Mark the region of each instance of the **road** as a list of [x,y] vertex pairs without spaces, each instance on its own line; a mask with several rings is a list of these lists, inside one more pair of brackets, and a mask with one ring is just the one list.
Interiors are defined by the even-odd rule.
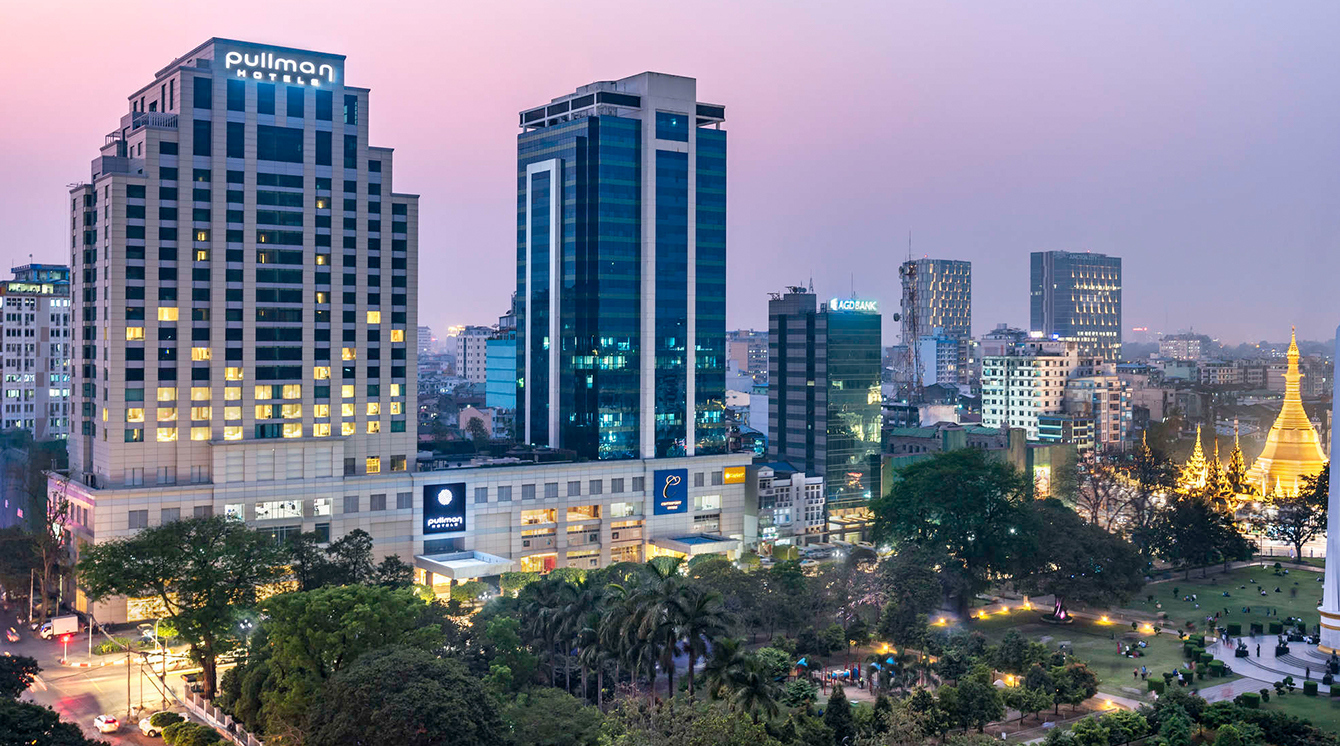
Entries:
[[[15,610],[6,607],[0,614],[4,628],[14,627],[22,635],[18,643],[12,643],[0,635],[0,652],[28,656],[37,660],[42,669],[39,680],[21,699],[48,706],[57,711],[63,720],[78,724],[88,736],[102,739],[111,744],[162,744],[161,739],[143,736],[138,729],[138,719],[132,722],[127,721],[127,668],[125,655],[88,656],[88,639],[85,633],[74,635],[69,644],[70,661],[92,661],[97,664],[109,659],[118,660],[115,664],[90,667],[68,667],[60,663],[63,646],[58,640],[43,640],[35,633],[17,624]],[[147,668],[142,682],[140,663],[131,662],[129,704],[139,706],[142,696],[148,712],[160,710],[161,696],[154,687]],[[112,714],[122,721],[121,732],[114,734],[98,734],[93,726],[94,717],[104,713]],[[181,692],[181,672],[169,672],[169,682]]]

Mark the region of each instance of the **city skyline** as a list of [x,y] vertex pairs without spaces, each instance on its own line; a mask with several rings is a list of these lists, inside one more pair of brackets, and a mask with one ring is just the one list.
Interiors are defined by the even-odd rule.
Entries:
[[[731,101],[733,127],[743,143],[730,153],[727,328],[764,328],[768,290],[813,279],[821,297],[858,295],[882,302],[886,341],[896,340],[897,266],[911,254],[973,261],[977,335],[1002,322],[1025,327],[1028,313],[1028,254],[1040,250],[1094,251],[1124,258],[1125,332],[1142,325],[1158,331],[1200,328],[1231,343],[1280,338],[1294,324],[1303,339],[1326,339],[1334,320],[1307,307],[1334,265],[1336,175],[1309,166],[1340,155],[1340,145],[1324,135],[1340,122],[1340,107],[1324,99],[1326,38],[1339,10],[1316,2],[1270,10],[1200,5],[1175,8],[928,6],[886,8],[853,3],[825,16],[799,6],[759,14],[749,2],[720,9],[711,28],[690,23],[693,7],[670,11],[654,40],[630,32],[647,19],[639,9],[480,8],[448,18],[428,9],[389,11],[382,31],[338,3],[320,18],[296,9],[266,7],[267,26],[258,28],[247,3],[201,12],[194,24],[174,24],[161,3],[132,3],[125,14],[93,21],[61,4],[16,9],[17,29],[63,28],[61,37],[23,32],[0,56],[15,111],[44,112],[42,128],[19,116],[0,126],[10,144],[0,222],[8,228],[8,261],[60,261],[66,184],[87,177],[86,151],[61,145],[95,139],[125,106],[121,96],[199,38],[223,36],[351,55],[355,79],[372,89],[385,115],[371,136],[426,155],[399,175],[407,190],[424,195],[422,281],[451,283],[452,293],[425,293],[420,320],[433,328],[490,322],[506,309],[511,289],[514,138],[504,134],[518,111],[580,80],[607,80],[651,69],[699,78],[702,99]],[[534,72],[510,53],[552,33],[563,27],[579,53],[550,55]],[[136,40],[105,60],[91,51],[103,37]],[[73,95],[52,96],[53,79]],[[823,115],[805,113],[822,101]]]

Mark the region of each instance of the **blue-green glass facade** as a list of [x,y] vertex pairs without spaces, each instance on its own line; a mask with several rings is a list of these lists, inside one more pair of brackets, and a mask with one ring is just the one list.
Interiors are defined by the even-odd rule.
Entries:
[[[533,443],[571,449],[586,457],[608,459],[638,457],[640,417],[640,175],[641,121],[617,117],[589,117],[518,136],[518,433]],[[558,339],[551,339],[551,271],[558,273]],[[557,397],[551,402],[550,354],[558,356]],[[558,414],[558,442],[550,442],[549,418],[551,406]],[[555,252],[551,250],[551,220],[560,220]],[[558,216],[552,215],[551,189],[558,189]],[[539,164],[548,170],[527,173],[531,164]],[[525,388],[533,388],[528,409]],[[527,206],[530,220],[529,245],[527,241]],[[527,300],[527,272],[530,276],[529,304]]]
[[518,137],[517,308],[517,435],[531,443],[573,450],[581,457],[607,459],[683,456],[726,452],[725,371],[726,132],[713,128],[725,118],[723,107],[693,103],[682,78],[645,73],[613,92],[600,83],[521,115],[523,131]]

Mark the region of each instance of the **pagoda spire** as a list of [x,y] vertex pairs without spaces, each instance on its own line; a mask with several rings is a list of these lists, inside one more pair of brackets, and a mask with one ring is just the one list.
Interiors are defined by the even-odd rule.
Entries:
[[1262,494],[1270,494],[1272,486],[1278,490],[1302,477],[1316,475],[1328,461],[1321,446],[1319,437],[1302,405],[1300,382],[1303,376],[1299,369],[1300,355],[1296,340],[1296,332],[1291,330],[1291,341],[1287,351],[1287,368],[1285,374],[1285,391],[1281,410],[1270,430],[1262,452],[1248,473],[1248,481],[1254,486],[1259,486]]
[[1253,489],[1246,478],[1246,470],[1245,459],[1240,446],[1238,423],[1235,419],[1234,426],[1234,445],[1225,468],[1225,480],[1228,488],[1234,495],[1249,494]]
[[1208,475],[1208,466],[1205,458],[1201,440],[1201,426],[1197,425],[1194,445],[1192,453],[1183,466],[1177,484],[1178,491],[1189,494],[1201,491],[1205,488]]

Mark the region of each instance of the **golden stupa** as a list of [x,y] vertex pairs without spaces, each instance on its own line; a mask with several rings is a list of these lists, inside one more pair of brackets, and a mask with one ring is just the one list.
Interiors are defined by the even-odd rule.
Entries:
[[1264,495],[1286,492],[1296,494],[1301,487],[1303,478],[1316,475],[1328,461],[1321,446],[1318,434],[1308,418],[1302,405],[1299,382],[1302,376],[1298,366],[1299,354],[1295,334],[1291,334],[1291,342],[1287,354],[1288,365],[1285,375],[1285,394],[1282,408],[1268,435],[1263,451],[1253,464],[1247,475],[1247,481]]

